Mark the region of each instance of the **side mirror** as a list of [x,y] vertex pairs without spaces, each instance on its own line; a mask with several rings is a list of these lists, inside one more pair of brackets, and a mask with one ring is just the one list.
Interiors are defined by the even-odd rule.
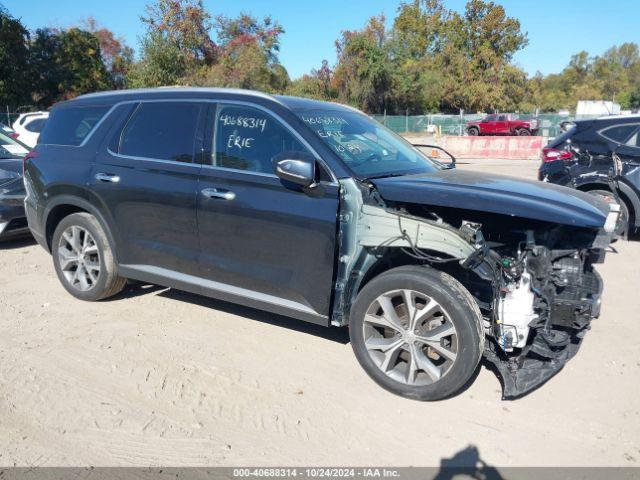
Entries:
[[304,188],[312,188],[316,183],[316,162],[314,158],[309,155],[305,155],[298,153],[290,152],[290,154],[279,155],[279,159],[274,159],[274,167],[276,175],[283,180],[295,184]]
[[[441,167],[444,169],[452,169],[456,168],[456,158],[452,154],[441,147],[436,145],[420,144],[413,144],[413,146],[419,148],[430,149],[430,151],[425,153]],[[449,163],[446,163],[440,160],[444,157],[444,159],[449,159]]]

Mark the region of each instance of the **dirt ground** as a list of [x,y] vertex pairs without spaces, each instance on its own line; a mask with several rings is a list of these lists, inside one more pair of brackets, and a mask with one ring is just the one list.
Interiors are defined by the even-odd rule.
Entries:
[[[444,458],[467,459],[477,453],[482,461],[495,466],[640,466],[640,242],[618,242],[600,270],[606,282],[602,317],[594,323],[578,355],[556,377],[531,395],[513,402],[501,402],[499,381],[483,366],[472,386],[456,398],[436,403],[421,403],[396,397],[375,385],[357,365],[345,331],[311,326],[296,321],[176,291],[154,287],[132,287],[114,300],[91,304],[72,299],[59,284],[48,255],[30,240],[0,245],[0,466],[45,466],[388,465],[438,466]],[[538,162],[462,162],[459,167],[533,177]]]

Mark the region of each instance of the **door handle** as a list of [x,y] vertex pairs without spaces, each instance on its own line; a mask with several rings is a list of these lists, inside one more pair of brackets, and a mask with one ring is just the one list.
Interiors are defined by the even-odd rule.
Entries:
[[207,188],[200,191],[203,195],[209,198],[218,198],[226,200],[233,200],[236,196],[234,192],[228,190],[213,188]]
[[120,177],[117,175],[102,173],[97,173],[94,178],[99,181],[104,182],[117,183],[120,181]]

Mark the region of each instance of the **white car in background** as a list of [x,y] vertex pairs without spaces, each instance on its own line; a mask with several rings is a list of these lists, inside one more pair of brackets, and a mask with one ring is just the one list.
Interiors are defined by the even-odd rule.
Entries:
[[34,112],[21,114],[11,127],[19,134],[20,141],[32,148],[36,145],[41,131],[42,131],[50,113],[41,111],[39,112]]

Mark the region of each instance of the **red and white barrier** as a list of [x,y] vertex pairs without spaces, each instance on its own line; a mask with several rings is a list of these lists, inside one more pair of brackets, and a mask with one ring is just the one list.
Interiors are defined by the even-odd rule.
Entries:
[[468,136],[443,136],[437,143],[443,148],[451,153],[457,158],[488,158],[511,159],[539,159],[544,137],[534,136],[522,137],[524,136],[480,136],[476,137]]

